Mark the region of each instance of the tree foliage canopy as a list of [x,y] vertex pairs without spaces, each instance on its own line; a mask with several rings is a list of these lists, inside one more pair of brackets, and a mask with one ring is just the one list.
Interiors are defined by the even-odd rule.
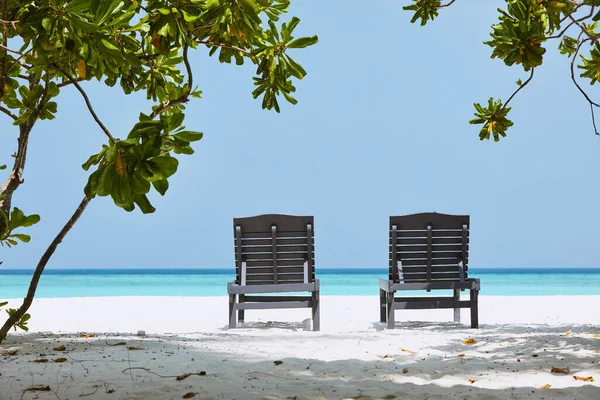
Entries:
[[[492,48],[491,57],[501,59],[508,66],[519,66],[530,75],[525,82],[517,81],[518,88],[506,101],[489,99],[487,106],[475,102],[476,118],[469,123],[482,125],[479,136],[481,140],[493,138],[497,141],[506,136],[506,131],[514,124],[507,116],[511,109],[508,105],[515,95],[532,80],[535,68],[542,66],[547,45],[554,41],[560,53],[571,59],[571,79],[590,106],[594,131],[598,135],[595,122],[594,109],[600,106],[597,102],[593,101],[577,80],[575,65],[577,59],[580,78],[584,78],[593,86],[600,78],[600,35],[597,22],[600,18],[600,0],[505,0],[505,8],[498,8],[498,22],[492,26],[491,39],[484,43]],[[403,8],[414,13],[411,22],[420,21],[422,26],[439,16],[440,10],[453,4],[457,0],[450,0],[444,4],[439,0],[412,0],[412,4]],[[580,53],[587,52],[587,56]]]
[[[145,214],[155,211],[147,196],[152,189],[162,195],[168,190],[170,178],[178,169],[177,155],[188,155],[194,152],[190,144],[202,139],[202,133],[184,128],[185,105],[190,99],[200,97],[201,92],[194,84],[194,70],[189,58],[190,51],[203,48],[223,63],[242,64],[247,61],[257,66],[252,97],[262,99],[262,108],[280,112],[280,97],[296,105],[294,81],[302,79],[307,71],[287,53],[291,49],[300,49],[317,43],[317,36],[293,37],[300,20],[294,17],[283,23],[279,20],[291,5],[288,0],[0,0],[0,114],[12,120],[18,139],[12,168],[5,183],[0,188],[0,243],[9,246],[29,241],[29,236],[13,230],[31,226],[41,219],[35,214],[27,216],[20,209],[11,207],[13,194],[22,183],[30,134],[37,121],[53,119],[59,110],[58,97],[65,87],[75,87],[99,128],[108,141],[82,165],[91,172],[84,190],[84,200],[50,246],[38,264],[25,303],[19,310],[9,309],[10,320],[0,329],[0,342],[10,326],[25,326],[28,316],[25,312],[31,303],[39,277],[51,255],[94,196],[110,196],[118,207],[130,212],[137,207]],[[138,121],[122,139],[113,135],[95,112],[90,98],[84,88],[91,79],[126,93],[143,92],[154,105],[140,114]],[[7,169],[5,163],[0,162],[0,170]],[[2,129],[3,135],[10,129]]]

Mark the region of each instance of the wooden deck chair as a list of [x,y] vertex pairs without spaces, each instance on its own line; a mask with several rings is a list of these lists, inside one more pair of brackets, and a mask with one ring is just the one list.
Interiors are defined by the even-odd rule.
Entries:
[[[471,308],[471,328],[478,328],[478,296],[480,288],[480,280],[468,278],[468,254],[470,219],[469,215],[449,215],[437,213],[423,213],[410,215],[390,217],[389,246],[389,279],[380,279],[380,322],[388,321],[388,328],[395,328],[395,309],[417,309],[454,308],[454,322],[460,322],[460,308]],[[453,290],[453,295],[448,297],[423,296],[419,297],[395,297],[396,292],[404,290]],[[470,291],[470,300],[460,300],[460,292],[466,289]]]
[[[238,317],[240,322],[244,322],[244,311],[251,309],[312,308],[313,331],[320,331],[320,289],[319,280],[315,278],[314,249],[314,218],[310,216],[297,216],[273,214],[242,218],[234,218],[234,240],[235,248],[236,280],[228,283],[229,305],[229,327],[235,329]],[[269,293],[288,293],[291,292],[309,292],[310,296],[286,295],[261,295]]]

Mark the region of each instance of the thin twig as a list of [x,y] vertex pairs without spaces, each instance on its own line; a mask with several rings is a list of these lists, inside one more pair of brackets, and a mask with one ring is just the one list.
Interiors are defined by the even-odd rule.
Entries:
[[517,90],[512,94],[506,102],[503,107],[503,109],[505,109],[509,103],[519,91],[525,87],[532,79],[534,74],[534,68],[531,68],[531,73],[529,77],[525,82],[521,84]]
[[251,56],[253,55],[253,53],[249,51],[236,46],[231,45],[227,44],[217,43],[204,41],[196,40],[197,43],[206,45],[207,46],[214,46],[226,48],[238,51]]
[[449,6],[453,4],[456,0],[450,0],[448,3],[438,6],[438,8],[448,7]]
[[55,65],[56,68],[60,70],[63,74],[77,89],[80,92],[84,99],[88,109],[93,118],[99,126],[109,139],[111,143],[115,142],[114,138],[109,131],[101,121],[96,114],[86,93],[75,79],[74,79],[67,73],[61,68]]

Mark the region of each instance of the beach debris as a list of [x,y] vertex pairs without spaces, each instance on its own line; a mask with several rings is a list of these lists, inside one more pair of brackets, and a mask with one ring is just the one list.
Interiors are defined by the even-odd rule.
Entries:
[[522,361],[520,359],[516,359],[518,360],[516,361],[520,363]]
[[386,354],[382,356],[378,356],[379,358],[384,359],[388,359],[393,358]]
[[414,355],[417,353],[413,351],[408,349],[401,348],[400,350],[403,352],[406,352],[410,354]]
[[587,382],[594,382],[594,378],[592,376],[586,377],[576,376],[574,375],[573,377],[575,380]]
[[189,392],[184,395],[183,396],[184,399],[187,399],[195,397],[196,393],[192,392]]
[[89,334],[85,333],[81,333],[79,336],[79,337],[84,338],[92,338],[98,336],[95,334],[91,333]]
[[128,345],[127,350],[135,351],[140,350],[144,350],[144,348],[133,346],[129,346]]
[[61,346],[59,346],[52,349],[55,351],[66,351],[66,347],[63,345]]
[[547,389],[551,388],[551,385],[550,384],[546,384],[540,387],[542,389]]
[[600,334],[595,334],[594,333],[593,338],[600,338]]
[[540,355],[536,354],[532,354],[532,357],[536,358],[537,357]]
[[282,364],[284,362],[280,360],[276,360],[275,362],[274,360],[274,364],[277,366]]
[[475,344],[478,342],[475,339],[471,338],[468,339],[463,341],[463,344],[467,345],[468,344]]
[[567,330],[569,331],[565,332],[565,335],[570,335],[572,332],[572,330]]
[[478,381],[475,379],[469,379],[469,381],[472,385],[473,384]]
[[404,368],[401,370],[403,371],[401,372],[405,374],[408,373],[409,369],[408,371],[408,368]]
[[177,376],[176,379],[177,381],[181,381],[186,379],[187,378],[192,375],[205,376],[206,374],[206,372],[205,371],[201,371],[197,373],[188,373],[181,375]]
[[49,360],[45,358],[40,359],[32,360],[32,362],[39,363],[45,363],[49,362]]
[[57,358],[52,361],[55,363],[63,363],[68,361],[68,359],[63,357],[59,358]]
[[465,355],[466,354],[462,353],[457,356],[459,357],[465,357]]
[[552,373],[563,374],[567,374],[569,373],[569,369],[567,366],[566,368],[552,367],[551,372]]
[[24,390],[27,391],[51,391],[50,387],[47,385],[34,385]]
[[126,342],[123,341],[112,344],[105,341],[106,345],[111,346],[117,346],[126,345]]

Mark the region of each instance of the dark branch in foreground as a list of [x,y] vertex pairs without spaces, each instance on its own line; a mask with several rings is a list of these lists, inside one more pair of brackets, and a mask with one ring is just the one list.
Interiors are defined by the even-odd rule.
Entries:
[[23,317],[31,305],[33,301],[38,284],[46,265],[58,246],[80,217],[91,200],[86,195],[83,199],[71,217],[49,246],[41,258],[35,270],[30,283],[28,291],[23,303],[14,314],[9,317],[0,330],[0,344],[3,337],[6,337],[11,327]]

